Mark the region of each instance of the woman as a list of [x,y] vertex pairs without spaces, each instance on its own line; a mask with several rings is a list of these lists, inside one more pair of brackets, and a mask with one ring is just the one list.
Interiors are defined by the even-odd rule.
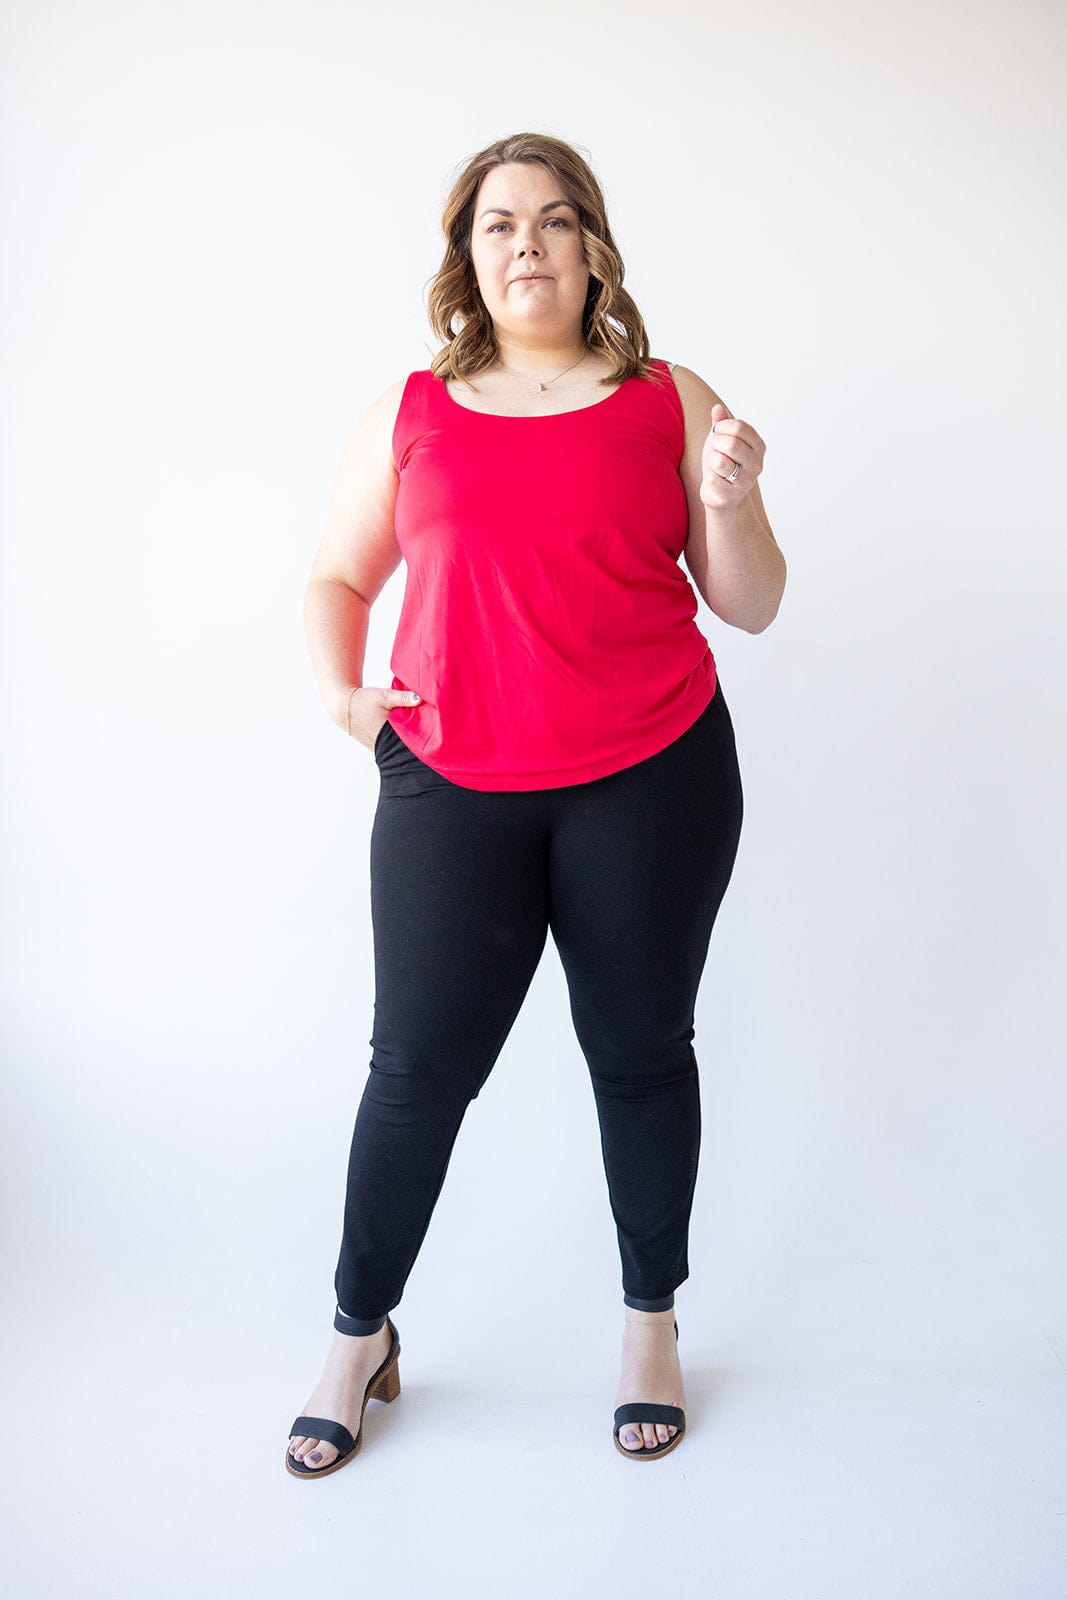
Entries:
[[[325,1476],[359,1451],[366,1401],[399,1393],[399,1339],[391,1319],[429,1223],[463,1114],[490,1072],[520,1007],[551,929],[566,974],[576,1031],[591,1072],[622,1265],[625,1328],[614,1445],[632,1460],[658,1459],[681,1443],[685,1420],[673,1290],[688,1277],[687,1240],[699,1145],[699,1097],[692,1017],[711,930],[735,857],[743,805],[730,720],[679,555],[709,606],[724,622],[759,633],[777,614],[786,572],[757,488],[765,444],[692,372],[652,360],[591,169],[567,144],[524,133],[482,150],[465,168],[445,205],[446,254],[430,293],[430,319],[443,344],[430,369],[395,384],[357,424],[342,461],[306,597],[307,636],[319,686],[332,719],[376,756],[382,784],[370,842],[375,998],[371,1067],[353,1133],[332,1345],[323,1376],[291,1432],[285,1465],[296,1476]],[[408,571],[389,688],[362,685],[369,609],[402,558]]]

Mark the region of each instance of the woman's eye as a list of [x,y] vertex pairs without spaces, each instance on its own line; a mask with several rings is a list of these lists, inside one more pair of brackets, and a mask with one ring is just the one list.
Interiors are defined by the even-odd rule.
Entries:
[[[569,218],[561,216],[546,218],[545,227],[567,230],[571,226]],[[486,232],[490,235],[505,231],[510,227],[509,223],[501,221],[495,224],[488,225]]]

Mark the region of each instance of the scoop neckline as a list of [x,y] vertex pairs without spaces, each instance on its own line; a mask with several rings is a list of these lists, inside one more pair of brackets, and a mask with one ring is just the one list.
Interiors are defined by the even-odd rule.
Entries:
[[578,415],[598,409],[613,400],[632,380],[633,375],[624,380],[609,394],[589,405],[557,413],[518,415],[480,411],[463,405],[455,399],[449,391],[445,381],[441,379],[443,391],[448,402],[458,410],[470,415],[494,420],[513,421],[531,421],[544,422]]

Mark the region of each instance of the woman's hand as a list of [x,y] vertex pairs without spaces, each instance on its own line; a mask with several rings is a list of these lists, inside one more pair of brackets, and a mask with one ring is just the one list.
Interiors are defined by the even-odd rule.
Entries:
[[703,451],[700,497],[705,506],[712,510],[737,507],[751,491],[762,469],[766,447],[764,441],[748,423],[732,417],[725,405],[718,401],[712,408],[712,424]]
[[373,751],[377,737],[391,710],[400,706],[409,707],[419,703],[420,697],[415,691],[400,691],[382,687],[364,686],[350,690],[341,724],[351,736]]

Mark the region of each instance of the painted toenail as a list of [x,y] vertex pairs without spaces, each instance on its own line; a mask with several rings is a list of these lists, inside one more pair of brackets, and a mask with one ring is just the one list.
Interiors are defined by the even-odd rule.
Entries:
[[305,1458],[309,1461],[316,1463],[321,1461],[323,1458],[321,1451],[314,1451]]

